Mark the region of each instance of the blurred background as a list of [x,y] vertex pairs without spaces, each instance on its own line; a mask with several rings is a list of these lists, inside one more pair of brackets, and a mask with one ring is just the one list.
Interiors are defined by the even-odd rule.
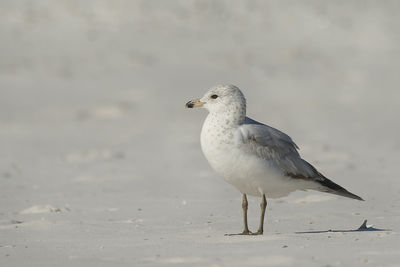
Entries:
[[[391,206],[399,207],[400,193],[398,170],[400,151],[399,131],[400,93],[399,88],[400,52],[399,1],[219,1],[204,0],[166,1],[91,1],[59,0],[55,1],[3,0],[0,4],[0,162],[1,196],[0,215],[5,222],[18,217],[26,208],[45,209],[49,205],[59,211],[71,221],[124,219],[127,214],[153,223],[169,221],[172,225],[197,215],[200,219],[212,213],[231,212],[236,221],[232,225],[240,229],[240,194],[214,174],[201,153],[199,137],[206,110],[185,110],[184,105],[188,100],[200,97],[212,86],[226,83],[238,85],[247,97],[249,116],[288,133],[301,148],[300,153],[328,177],[371,202],[364,211],[385,210]],[[285,204],[286,215],[274,211],[276,216],[288,216],[296,207]],[[293,201],[306,195],[300,192],[290,196],[284,202]],[[321,203],[328,212],[337,210],[337,205]],[[301,207],[305,213],[314,209],[313,205]],[[356,205],[341,199],[339,205]],[[202,202],[211,199],[213,209]],[[255,207],[253,221],[257,221],[258,211]]]

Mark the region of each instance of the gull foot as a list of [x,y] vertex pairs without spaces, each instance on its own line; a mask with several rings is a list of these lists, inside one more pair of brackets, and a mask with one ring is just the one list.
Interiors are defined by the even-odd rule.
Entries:
[[263,235],[263,231],[258,230],[258,231],[254,233],[250,233],[250,235]]
[[244,230],[242,233],[234,234],[225,234],[225,236],[229,236],[244,235],[253,235],[253,233],[252,232],[248,230]]

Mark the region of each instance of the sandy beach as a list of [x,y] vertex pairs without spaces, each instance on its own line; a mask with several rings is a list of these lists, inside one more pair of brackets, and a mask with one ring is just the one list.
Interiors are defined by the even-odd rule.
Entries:
[[[400,64],[399,3],[395,1],[187,1],[7,1],[0,2],[0,193],[0,266],[326,266],[400,266],[400,188],[399,171],[400,149],[400,105],[399,74]],[[200,97],[212,86],[226,83],[238,85],[247,96],[248,116],[288,133],[300,148],[300,154],[329,178],[366,200],[362,202],[313,191],[292,193],[287,197],[268,201],[264,236],[224,236],[242,230],[241,193],[212,172],[200,149],[200,130],[207,113],[203,110],[184,110],[187,100]],[[249,223],[252,230],[257,229],[260,199],[249,197]],[[380,231],[354,231],[365,221]]]

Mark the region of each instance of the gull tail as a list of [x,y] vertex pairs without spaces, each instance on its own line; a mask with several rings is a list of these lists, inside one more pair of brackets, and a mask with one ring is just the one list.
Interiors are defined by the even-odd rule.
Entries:
[[[320,179],[316,180],[319,184],[323,185],[325,188],[320,191],[322,191],[338,195],[350,198],[355,199],[362,201],[364,201],[362,198],[348,191],[344,188],[325,177],[321,174],[320,175]],[[325,189],[326,187],[326,191]]]

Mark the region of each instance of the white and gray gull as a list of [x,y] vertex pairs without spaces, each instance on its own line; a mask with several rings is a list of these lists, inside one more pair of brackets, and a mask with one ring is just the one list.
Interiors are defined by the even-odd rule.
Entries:
[[[333,182],[320,173],[309,163],[301,158],[297,150],[297,146],[288,135],[274,128],[246,117],[246,101],[244,95],[238,87],[231,85],[220,85],[212,88],[200,99],[191,100],[185,104],[186,108],[202,107],[207,109],[209,113],[203,125],[201,133],[201,148],[211,167],[226,181],[234,186],[243,194],[242,203],[244,222],[244,229],[241,235],[256,235],[263,234],[264,217],[267,204],[266,197],[271,198],[283,197],[296,190],[305,190],[310,189],[334,194],[359,200],[364,200]],[[260,222],[258,231],[253,233],[249,231],[247,220],[248,201],[246,195],[262,197]]]

